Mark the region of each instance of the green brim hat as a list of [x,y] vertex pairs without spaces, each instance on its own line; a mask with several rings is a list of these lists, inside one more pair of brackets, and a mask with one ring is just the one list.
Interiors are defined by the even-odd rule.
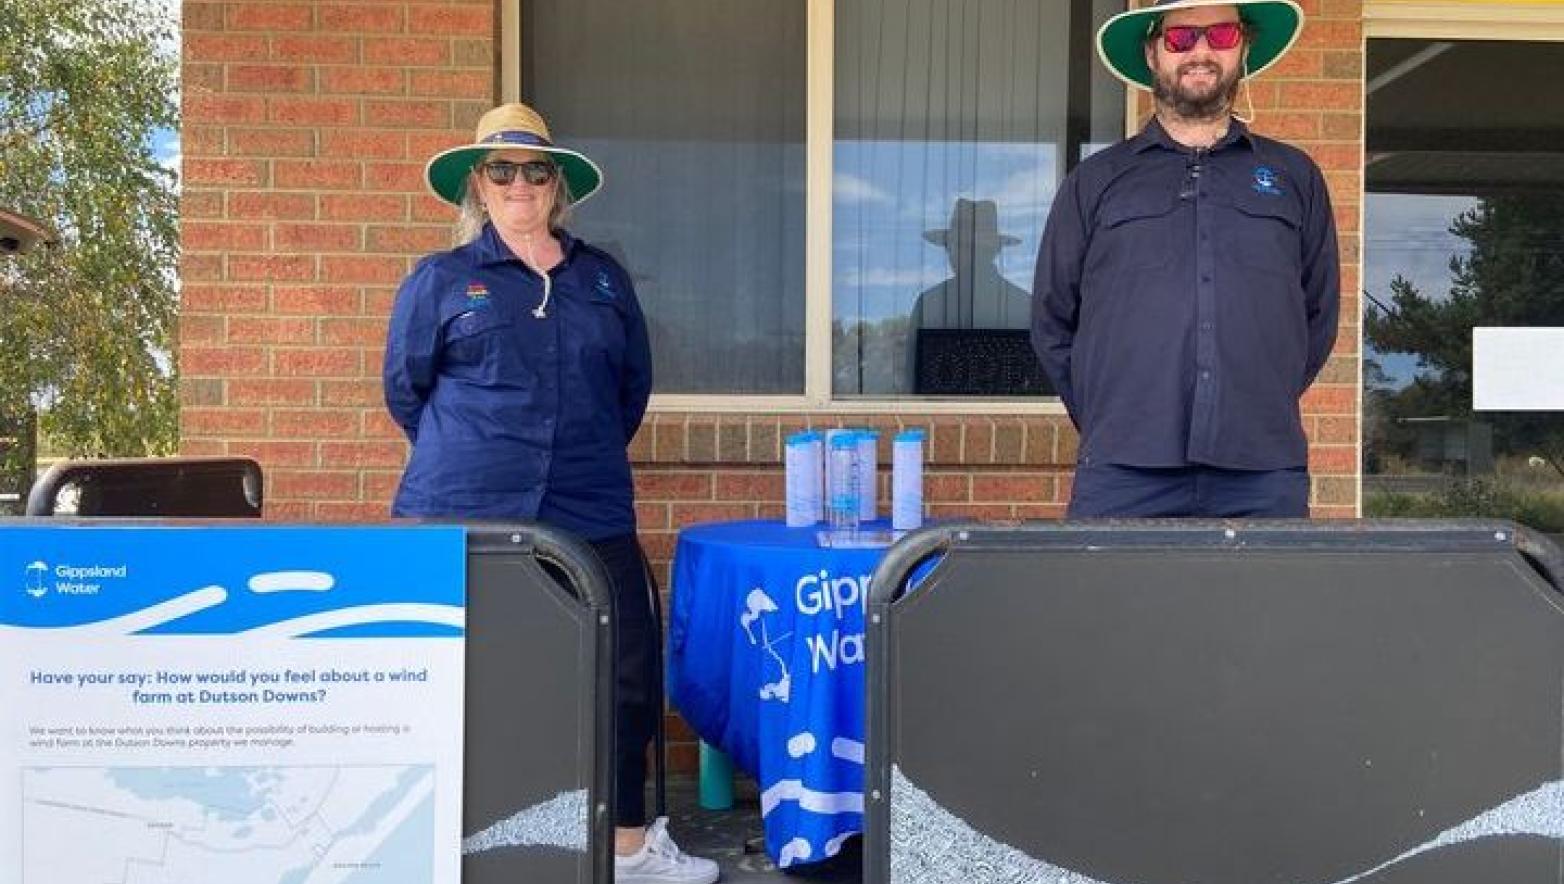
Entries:
[[526,104],[512,103],[499,106],[485,113],[477,124],[474,142],[442,151],[428,161],[425,172],[426,184],[438,198],[454,205],[461,205],[472,169],[489,153],[496,150],[523,149],[549,154],[561,169],[572,205],[584,201],[602,186],[603,176],[601,169],[583,153],[553,145],[544,119]]
[[1132,86],[1148,91],[1152,89],[1153,76],[1145,61],[1145,42],[1162,16],[1173,10],[1209,6],[1235,6],[1250,31],[1245,68],[1248,76],[1257,75],[1275,63],[1291,48],[1302,28],[1304,13],[1295,0],[1159,0],[1151,6],[1118,14],[1106,22],[1097,34],[1097,49],[1102,61],[1113,74]]

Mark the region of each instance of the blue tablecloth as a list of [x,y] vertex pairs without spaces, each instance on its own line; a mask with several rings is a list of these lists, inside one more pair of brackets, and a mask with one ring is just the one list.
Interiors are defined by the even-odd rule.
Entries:
[[818,548],[814,529],[790,529],[773,520],[696,525],[681,532],[675,554],[669,634],[669,692],[674,704],[702,738],[720,748],[759,782],[768,854],[781,867],[822,860],[836,853],[847,836],[863,831],[864,713],[864,598],[870,575],[886,550]]

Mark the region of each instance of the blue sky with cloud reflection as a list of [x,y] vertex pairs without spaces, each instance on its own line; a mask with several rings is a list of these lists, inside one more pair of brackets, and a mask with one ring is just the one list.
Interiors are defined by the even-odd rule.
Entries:
[[[1453,281],[1449,265],[1452,257],[1469,255],[1471,243],[1449,232],[1452,221],[1462,213],[1479,205],[1477,197],[1415,194],[1371,193],[1365,195],[1363,288],[1370,296],[1389,307],[1392,299],[1391,282],[1398,275],[1408,280],[1423,298],[1439,301],[1448,297]],[[1396,388],[1409,384],[1419,371],[1417,355],[1376,352],[1365,340],[1365,357],[1377,360]],[[1375,309],[1373,302],[1365,297],[1365,310]]]
[[923,238],[926,231],[947,228],[956,199],[991,200],[997,205],[999,233],[1021,240],[998,253],[998,269],[1005,278],[1029,291],[1043,226],[1060,177],[1056,145],[1049,143],[937,142],[925,141],[840,141],[835,144],[833,195],[833,283],[836,319],[874,321],[907,314],[920,292],[952,275],[946,251]]

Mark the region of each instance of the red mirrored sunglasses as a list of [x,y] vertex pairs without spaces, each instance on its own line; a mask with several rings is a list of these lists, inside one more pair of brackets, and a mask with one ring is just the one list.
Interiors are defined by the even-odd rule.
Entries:
[[1244,27],[1241,22],[1233,21],[1200,26],[1196,25],[1170,25],[1162,30],[1161,39],[1166,50],[1173,53],[1186,53],[1192,51],[1203,35],[1210,49],[1219,51],[1230,50],[1238,46],[1244,36]]

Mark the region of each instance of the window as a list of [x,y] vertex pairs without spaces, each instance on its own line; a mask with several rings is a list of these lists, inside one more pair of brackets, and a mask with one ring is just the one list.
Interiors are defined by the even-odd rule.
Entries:
[[1513,518],[1550,531],[1564,531],[1564,414],[1554,411],[1474,411],[1474,406],[1473,327],[1564,327],[1564,98],[1543,86],[1564,63],[1564,43],[1426,39],[1373,39],[1368,46],[1364,294],[1364,515],[1491,516]]
[[[833,389],[838,396],[889,396],[940,391],[1010,395],[1046,393],[1027,341],[1032,275],[1041,235],[1056,186],[1081,157],[1124,133],[1124,93],[1094,59],[1071,59],[1072,47],[1091,47],[1096,27],[1121,4],[990,0],[841,0],[837,3],[833,201]],[[971,377],[969,360],[934,361],[965,350],[987,368],[1010,366],[1009,372]]]
[[583,150],[604,168],[606,187],[571,224],[576,234],[613,254],[629,271],[648,315],[658,393],[802,394],[804,390],[804,8],[801,4],[758,0],[524,0],[521,20],[523,97],[541,110],[560,142]]
[[515,52],[519,95],[540,108],[563,143],[581,147],[605,167],[607,186],[572,223],[574,233],[615,253],[632,273],[652,328],[658,394],[768,395],[767,406],[826,407],[852,399],[877,401],[916,396],[1048,396],[1026,340],[1033,264],[1055,186],[1080,158],[1124,135],[1125,91],[1096,63],[1091,46],[1097,26],[1126,5],[1117,0],[517,0]]

